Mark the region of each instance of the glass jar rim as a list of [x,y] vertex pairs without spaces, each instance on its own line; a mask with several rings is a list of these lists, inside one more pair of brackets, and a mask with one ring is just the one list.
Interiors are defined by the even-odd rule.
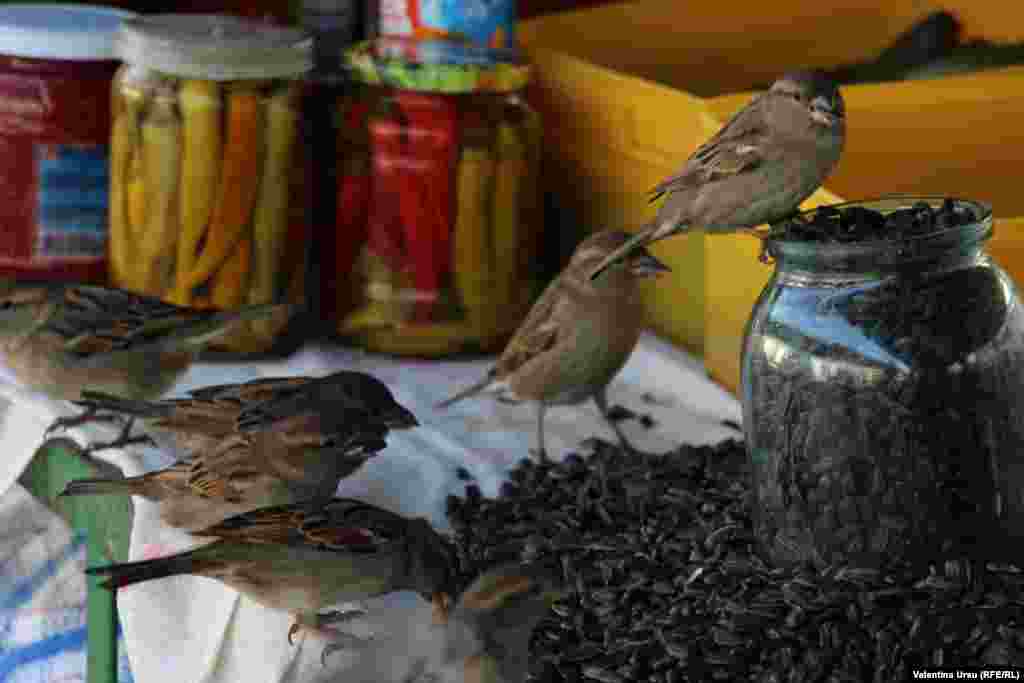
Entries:
[[773,226],[765,239],[765,253],[779,261],[813,270],[829,270],[850,271],[864,269],[896,268],[919,261],[939,258],[956,250],[963,250],[980,245],[994,234],[992,208],[984,202],[948,196],[930,195],[889,195],[820,206],[796,214],[795,218],[807,218],[824,209],[866,208],[888,215],[898,210],[911,208],[924,202],[934,209],[941,207],[946,200],[951,200],[959,206],[971,209],[975,219],[963,225],[939,229],[923,234],[860,242],[829,242],[788,238],[775,232],[789,223],[792,218]]

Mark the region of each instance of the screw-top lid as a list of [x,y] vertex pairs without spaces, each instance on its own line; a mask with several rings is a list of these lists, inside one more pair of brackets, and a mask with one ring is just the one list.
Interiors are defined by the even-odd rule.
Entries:
[[228,15],[182,14],[162,14],[135,17],[124,22],[116,39],[116,53],[124,61],[181,77],[222,80],[299,77],[313,66],[312,40],[306,32],[296,29],[279,27]]
[[51,4],[0,4],[0,54],[24,58],[68,60],[112,60],[116,58],[113,46],[115,36],[123,20],[135,16],[133,12],[102,6]]
[[346,52],[346,63],[358,79],[366,83],[384,85],[404,89],[452,94],[478,92],[511,92],[524,88],[530,81],[530,67],[519,50],[508,48],[490,48],[468,43],[444,40],[426,40],[409,37],[387,36],[357,44]]

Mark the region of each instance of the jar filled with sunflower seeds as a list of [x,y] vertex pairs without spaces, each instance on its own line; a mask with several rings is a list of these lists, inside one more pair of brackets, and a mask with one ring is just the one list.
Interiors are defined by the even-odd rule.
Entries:
[[993,230],[992,210],[977,202],[945,198],[897,197],[814,209],[774,229],[766,241],[766,253],[775,259],[775,269],[749,320],[743,348],[741,377],[744,426],[754,480],[756,530],[769,555],[778,563],[855,564],[877,568],[890,558],[931,564],[963,559],[1021,563],[1024,534],[1024,310],[1015,285],[984,248]]
[[[304,32],[225,15],[170,14],[139,16],[123,23],[115,48],[124,63],[114,78],[112,101],[109,261],[112,284],[188,307],[234,309],[245,305],[284,301],[300,303],[305,299],[306,239],[303,149],[300,133],[303,76],[312,66],[312,41]],[[248,322],[214,347],[235,352],[262,352],[272,348],[289,321],[283,317]]]

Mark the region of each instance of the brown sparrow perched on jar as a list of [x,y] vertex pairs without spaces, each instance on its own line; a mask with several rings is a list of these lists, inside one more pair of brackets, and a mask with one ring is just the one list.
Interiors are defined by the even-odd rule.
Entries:
[[166,557],[90,568],[87,575],[106,577],[101,586],[114,590],[145,581],[186,574],[217,580],[267,607],[291,612],[295,618],[287,638],[305,628],[332,640],[323,655],[342,648],[337,640],[359,641],[328,627],[362,614],[363,610],[321,613],[321,609],[344,602],[352,602],[402,590],[413,590],[434,604],[440,622],[445,620],[454,575],[455,557],[449,542],[435,531],[424,518],[410,519],[358,500],[336,498],[323,505],[293,505],[264,508],[240,515],[200,531],[197,535],[217,539],[206,545]]
[[168,468],[129,478],[78,479],[69,483],[61,496],[107,494],[136,495],[157,502],[165,524],[194,531],[257,508],[310,501],[325,501],[334,497],[339,481],[359,469],[366,460],[385,448],[390,429],[408,429],[418,424],[412,413],[395,401],[387,386],[367,373],[341,371],[322,378],[299,377],[264,379],[243,383],[198,388],[187,398],[145,402],[86,392],[87,400],[76,402],[90,410],[121,413],[142,421],[145,430],[160,442],[170,442],[186,455]]
[[[591,280],[588,275],[610,255],[629,242],[630,234],[617,230],[596,232],[584,240],[576,249],[568,265],[552,282],[534,305],[488,374],[480,381],[439,404],[441,409],[474,394],[487,393],[512,402],[529,401],[537,405],[537,429],[540,458],[545,458],[544,417],[547,406],[577,404],[592,398],[605,418],[609,415],[605,387],[623,366],[635,347],[643,327],[643,315],[639,303],[639,279],[661,274],[670,270],[641,246],[633,250],[599,279]],[[608,420],[623,445],[630,447],[618,425]]]
[[670,177],[653,189],[653,199],[667,197],[654,220],[642,229],[627,243],[606,258],[590,275],[594,278],[633,249],[700,226],[711,233],[737,231],[776,222],[794,213],[802,202],[820,187],[840,159],[845,140],[845,105],[841,94],[833,82],[821,71],[791,73],[777,80],[769,90],[757,96],[708,141],[694,152],[678,174]]

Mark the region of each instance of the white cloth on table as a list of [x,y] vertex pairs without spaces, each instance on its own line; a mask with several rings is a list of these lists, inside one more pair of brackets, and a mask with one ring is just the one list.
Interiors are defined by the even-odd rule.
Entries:
[[[360,652],[335,652],[323,667],[319,658],[325,641],[302,635],[294,647],[285,639],[292,617],[254,603],[215,581],[192,577],[177,577],[122,589],[118,601],[126,647],[135,679],[144,683],[165,679],[170,671],[178,683],[264,683],[331,680],[386,682],[400,679],[424,643],[430,608],[415,594],[401,593],[366,601],[368,615],[342,627],[356,634],[376,636]],[[420,428],[391,434],[388,448],[339,485],[339,495],[359,498],[406,515],[427,517],[438,529],[447,530],[445,499],[451,493],[462,495],[465,483],[455,476],[459,466],[467,469],[485,496],[496,496],[509,470],[535,446],[535,414],[533,408],[474,397],[438,412],[434,403],[482,376],[492,359],[469,361],[417,361],[328,346],[311,345],[280,362],[224,364],[195,364],[170,393],[175,396],[198,386],[273,376],[326,374],[343,368],[370,372],[390,386],[397,400],[418,416]],[[609,388],[609,403],[652,418],[655,424],[648,430],[636,419],[620,423],[637,448],[663,452],[682,442],[711,443],[739,435],[720,421],[742,419],[737,401],[709,379],[698,360],[647,333],[628,363]],[[0,471],[0,491],[14,482],[40,442],[43,428],[55,417],[70,410],[66,404],[51,402],[8,385],[0,385],[9,397],[0,432],[7,453]],[[549,452],[558,460],[570,451],[587,452],[579,443],[592,435],[614,441],[614,435],[591,402],[575,407],[555,407],[547,410],[546,437]],[[141,559],[175,552],[193,546],[189,535],[162,525],[152,504],[136,497],[130,558]],[[132,476],[170,463],[170,457],[153,449],[128,449],[97,454]],[[115,431],[103,424],[70,430],[69,435],[81,442],[111,438]]]

